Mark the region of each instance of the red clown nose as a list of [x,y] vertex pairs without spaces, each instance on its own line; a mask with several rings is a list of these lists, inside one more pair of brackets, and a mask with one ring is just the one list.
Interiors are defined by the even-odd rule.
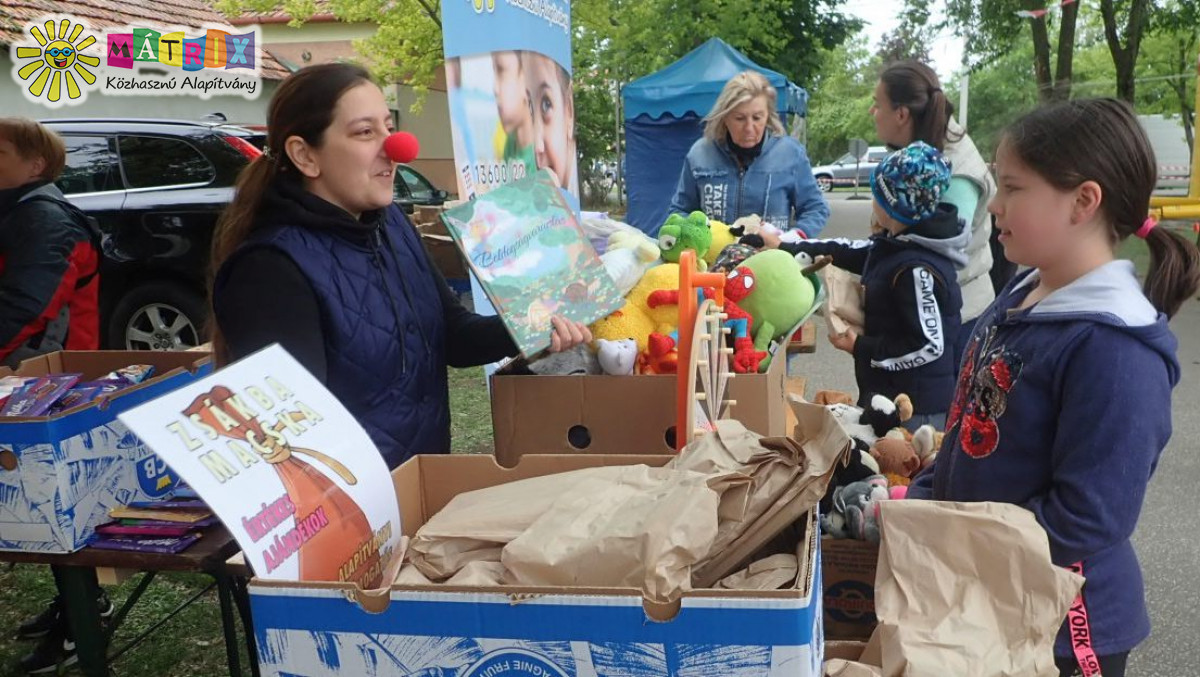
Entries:
[[384,148],[391,161],[398,163],[408,163],[415,159],[419,152],[419,142],[413,134],[406,132],[395,132],[385,139]]

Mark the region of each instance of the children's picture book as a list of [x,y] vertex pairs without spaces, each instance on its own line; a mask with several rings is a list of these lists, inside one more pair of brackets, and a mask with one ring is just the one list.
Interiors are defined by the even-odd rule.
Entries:
[[476,199],[445,211],[441,218],[523,354],[529,358],[550,346],[552,316],[556,315],[588,325],[618,310],[625,302],[550,174],[543,169],[524,179],[501,186]]
[[213,516],[208,510],[172,510],[120,507],[110,510],[109,516],[116,519],[136,518],[183,524],[195,524]]
[[[378,587],[388,566],[398,567],[402,534],[398,501],[388,467],[373,442],[345,407],[310,373],[279,345],[273,345],[199,380],[120,415],[118,419],[175,471],[236,538],[256,576],[272,580],[350,582],[366,588]],[[126,508],[113,517],[171,521],[170,513],[206,515],[206,510]],[[195,505],[192,499],[178,499],[175,505]]]
[[176,554],[185,550],[202,537],[198,532],[183,536],[177,537],[149,538],[131,538],[103,535],[99,536],[89,543],[89,547],[100,549],[167,554]]
[[17,390],[9,397],[0,413],[5,416],[42,416],[80,380],[81,374],[56,374],[41,377]]
[[98,526],[96,532],[105,535],[148,538],[157,537],[179,537],[187,535],[195,530],[193,525],[181,524],[170,526],[129,526],[116,523]]

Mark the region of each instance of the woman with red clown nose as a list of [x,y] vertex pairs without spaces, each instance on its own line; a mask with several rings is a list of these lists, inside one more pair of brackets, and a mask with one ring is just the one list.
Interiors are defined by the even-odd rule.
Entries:
[[[219,366],[278,342],[324,383],[358,419],[392,468],[416,454],[449,453],[450,437],[447,367],[474,367],[518,354],[500,318],[480,316],[466,310],[430,261],[413,226],[393,200],[394,163],[414,159],[418,148],[413,136],[394,132],[383,94],[361,67],[339,63],[308,67],[293,74],[278,88],[268,108],[268,136],[264,152],[243,171],[236,192],[214,235],[212,263],[213,344]],[[592,339],[586,326],[556,318],[552,319],[552,350],[563,351]]]

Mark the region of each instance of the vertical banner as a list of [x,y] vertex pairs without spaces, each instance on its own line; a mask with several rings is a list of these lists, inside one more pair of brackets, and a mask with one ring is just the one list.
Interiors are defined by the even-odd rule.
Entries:
[[[449,108],[459,198],[472,199],[510,181],[518,180],[540,169],[550,169],[572,208],[578,210],[579,200],[572,69],[570,0],[442,0],[442,19]],[[471,274],[472,299],[476,313],[494,316],[495,310],[476,278]],[[498,366],[494,364],[484,367],[489,378]]]
[[560,186],[578,203],[577,160],[571,62],[570,9],[569,0],[443,0],[442,12],[448,95],[459,195],[466,200],[541,169],[550,169]]

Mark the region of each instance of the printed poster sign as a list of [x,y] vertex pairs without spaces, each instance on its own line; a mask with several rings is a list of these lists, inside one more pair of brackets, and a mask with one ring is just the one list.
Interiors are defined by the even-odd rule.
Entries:
[[274,345],[192,384],[120,415],[119,419],[195,489],[236,538],[255,574],[264,579],[354,582],[367,589],[377,587],[401,536],[399,509],[388,467],[365,431],[335,397],[280,346]]
[[559,187],[578,199],[577,157],[571,68],[570,3],[565,0],[448,0],[442,4],[444,44],[455,163],[458,170],[459,195],[467,199],[533,174],[538,168],[551,170]]

